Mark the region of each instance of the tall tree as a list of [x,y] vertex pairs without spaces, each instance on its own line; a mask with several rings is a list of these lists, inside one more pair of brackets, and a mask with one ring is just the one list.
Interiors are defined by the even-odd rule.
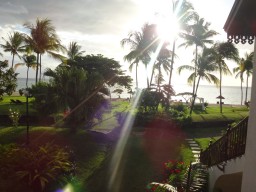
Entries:
[[[209,22],[205,22],[204,18],[200,18],[197,14],[195,17],[195,23],[193,23],[189,26],[188,27],[190,32],[181,34],[181,35],[184,39],[186,41],[179,46],[184,46],[186,47],[191,46],[195,46],[195,64],[194,71],[195,69],[195,74],[197,74],[197,65],[198,49],[199,47],[203,48],[207,45],[205,44],[213,44],[213,40],[211,40],[209,39],[218,34],[216,31],[212,30],[209,29],[210,25],[210,23]],[[194,76],[193,85],[193,94],[195,93],[196,77],[197,76]]]
[[7,69],[8,65],[8,60],[4,60],[6,61],[0,61],[0,101],[1,101],[4,94],[6,94],[11,95],[15,90],[17,86],[17,76],[18,74],[14,72],[13,68],[11,68]]
[[241,98],[241,106],[243,103],[243,79],[244,81],[243,76],[245,70],[244,67],[244,59],[242,58],[237,64],[239,65],[233,69],[233,73],[237,73],[235,74],[235,78],[239,78],[238,77],[240,78],[240,82]]
[[234,44],[227,42],[221,43],[217,42],[219,43],[215,43],[213,47],[214,53],[215,62],[218,66],[220,83],[219,89],[220,109],[220,113],[222,113],[222,78],[223,74],[226,75],[231,75],[231,73],[229,69],[227,63],[226,65],[226,60],[232,60],[236,62],[240,61],[239,60],[239,55],[238,50],[235,46]]
[[30,30],[30,35],[25,35],[27,44],[33,49],[36,54],[37,59],[36,64],[37,62],[36,71],[36,84],[37,82],[40,77],[38,74],[39,70],[39,66],[41,70],[41,56],[46,52],[47,52],[54,57],[58,56],[52,51],[57,51],[65,49],[63,48],[65,47],[61,46],[60,41],[57,35],[54,27],[49,19],[36,19],[36,24],[26,23],[24,25],[26,28]]
[[154,73],[154,69],[156,69],[158,70],[157,83],[159,89],[160,89],[160,85],[163,80],[163,75],[161,69],[162,69],[162,67],[167,74],[170,70],[170,58],[172,54],[172,53],[167,47],[166,45],[163,45],[158,55],[152,70],[151,80],[150,81],[150,85],[152,84],[152,80]]
[[28,83],[29,69],[29,68],[33,67],[31,68],[35,69],[37,64],[36,63],[36,56],[34,55],[28,54],[26,54],[22,56],[23,63],[19,63],[15,64],[14,70],[15,69],[16,69],[20,66],[24,66],[24,64],[27,68],[26,84],[26,87],[28,87]]
[[[175,0],[177,1],[173,1],[172,11],[171,15],[173,16],[176,23],[177,24],[179,25],[179,29],[178,33],[182,34],[183,33],[187,33],[190,31],[189,24],[194,21],[193,20],[196,16],[196,12],[195,12],[193,7],[191,3],[185,0],[183,1]],[[169,85],[171,85],[172,74],[173,70],[174,60],[176,44],[176,37],[173,37],[172,53],[173,53],[171,60],[171,63],[169,75]]]
[[21,58],[19,54],[25,51],[24,40],[23,35],[21,33],[17,32],[13,32],[13,34],[9,34],[8,36],[8,40],[7,40],[3,38],[5,42],[5,44],[0,44],[0,45],[4,50],[6,52],[10,52],[12,56],[12,66],[11,66],[13,69],[14,62],[14,58],[16,54],[19,58]]
[[129,45],[130,47],[130,51],[126,56],[125,54],[124,59],[132,64],[128,67],[131,71],[132,69],[135,64],[136,72],[136,88],[138,88],[138,64],[141,62],[145,64],[150,60],[150,53],[154,50],[155,50],[156,43],[155,39],[157,38],[153,35],[155,32],[155,25],[153,25],[145,24],[142,28],[142,30],[140,31],[131,32],[128,36],[128,38],[125,38],[121,40],[121,46]]
[[81,46],[76,43],[78,42],[70,42],[70,43],[67,49],[67,53],[68,59],[74,60],[76,58],[74,57],[82,56],[85,51],[81,51],[82,47]]
[[248,102],[247,98],[248,90],[248,83],[249,75],[250,77],[253,73],[253,62],[254,52],[249,53],[251,54],[246,53],[245,56],[244,66],[246,75],[246,90],[245,99],[244,103],[247,103]]
[[178,72],[181,73],[181,71],[185,69],[187,70],[194,71],[188,78],[188,83],[190,83],[190,84],[194,82],[195,77],[198,77],[195,89],[195,92],[194,92],[191,106],[190,111],[190,115],[191,115],[193,110],[197,94],[197,92],[199,85],[201,79],[204,80],[208,81],[209,83],[213,82],[214,84],[219,85],[219,80],[213,73],[217,70],[218,66],[215,63],[215,59],[213,55],[213,51],[212,49],[204,48],[202,54],[198,56],[198,61],[196,62],[194,62],[198,65],[196,66],[197,70],[196,69],[195,71],[195,66],[185,65],[181,66],[178,68]]

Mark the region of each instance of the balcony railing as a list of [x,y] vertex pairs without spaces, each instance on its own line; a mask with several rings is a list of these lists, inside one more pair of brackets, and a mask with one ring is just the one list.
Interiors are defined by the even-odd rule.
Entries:
[[200,157],[200,159],[201,163],[207,165],[208,167],[219,164],[225,161],[241,156],[245,153],[246,139],[247,133],[248,117],[244,119],[233,128],[227,130],[227,133],[214,143],[209,145],[209,146],[206,150],[201,152]]

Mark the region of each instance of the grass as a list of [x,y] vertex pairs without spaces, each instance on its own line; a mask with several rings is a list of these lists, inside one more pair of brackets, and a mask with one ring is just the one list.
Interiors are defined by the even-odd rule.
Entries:
[[[25,114],[26,112],[26,97],[24,96],[4,96],[2,101],[0,101],[0,115],[4,115],[8,114],[10,108],[18,110],[21,114]],[[31,114],[35,114],[36,112],[32,107],[30,103],[29,104],[29,113]],[[15,104],[11,103],[11,99],[15,100],[19,100],[23,103],[21,104]],[[29,98],[29,103],[32,99],[33,98]]]
[[195,140],[199,145],[201,148],[201,149],[205,150],[207,147],[208,149],[208,147],[210,143],[210,141],[214,142],[220,138],[221,137],[207,137],[205,138],[196,138]]
[[242,106],[233,106],[227,105],[229,106],[223,106],[223,112],[221,115],[220,111],[219,106],[208,106],[205,111],[195,111],[193,112],[191,117],[193,122],[216,121],[237,121],[242,119],[248,116],[249,111],[246,107]]
[[116,119],[116,113],[119,112],[124,112],[128,110],[129,109],[129,105],[130,103],[128,101],[120,99],[116,99],[118,100],[111,101],[111,110],[107,111],[103,115],[102,121],[99,122],[91,129],[99,131],[108,132],[112,130],[113,128],[118,126],[118,123]]

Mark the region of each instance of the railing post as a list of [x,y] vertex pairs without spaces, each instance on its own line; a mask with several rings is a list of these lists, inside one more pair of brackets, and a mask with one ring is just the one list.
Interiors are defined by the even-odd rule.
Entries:
[[225,148],[226,148],[225,151],[225,158],[223,159],[227,160],[230,154],[230,136],[231,126],[229,123],[226,133]]

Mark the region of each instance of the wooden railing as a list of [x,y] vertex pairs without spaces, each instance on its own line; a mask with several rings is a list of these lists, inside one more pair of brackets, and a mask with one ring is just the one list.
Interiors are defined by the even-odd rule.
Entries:
[[207,165],[208,167],[219,164],[225,161],[241,156],[245,153],[246,140],[247,132],[248,117],[244,119],[233,128],[227,130],[227,133],[218,140],[212,144],[210,144],[208,148],[204,151],[202,151],[200,155],[200,159],[201,163]]

